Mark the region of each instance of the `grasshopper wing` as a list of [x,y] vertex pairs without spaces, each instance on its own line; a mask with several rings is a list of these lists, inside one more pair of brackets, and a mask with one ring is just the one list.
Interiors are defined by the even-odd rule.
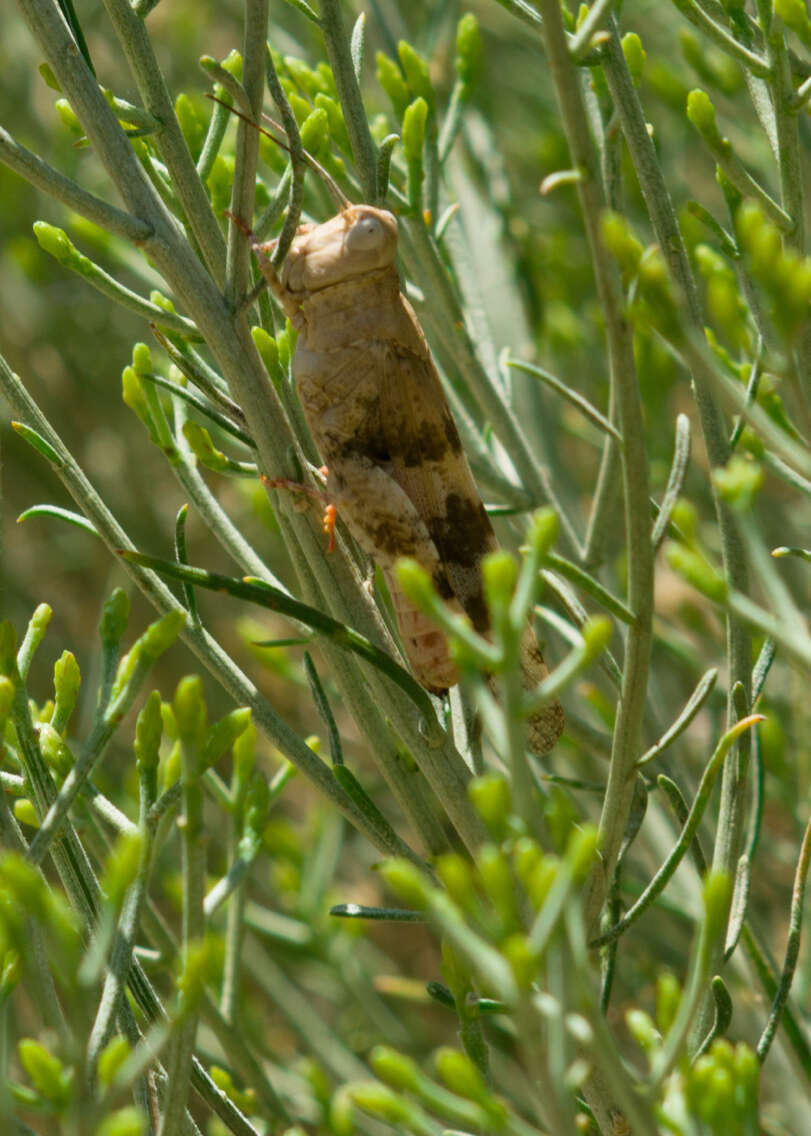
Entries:
[[[395,478],[414,505],[434,541],[446,573],[450,596],[456,599],[479,632],[487,633],[489,622],[482,589],[481,559],[499,546],[471,472],[437,372],[421,334],[418,341],[406,344],[395,340],[386,344],[380,402],[381,425]],[[563,730],[564,718],[560,704],[555,701],[528,720],[529,746],[536,754],[550,751]],[[529,689],[541,682],[548,672],[530,626],[526,626],[521,645],[521,658],[525,684]]]
[[489,623],[481,585],[481,559],[498,547],[493,528],[482,503],[435,368],[425,346],[424,353],[395,341],[386,345],[385,376],[381,387],[380,414],[394,477],[411,500],[435,542],[448,579],[449,589],[478,630],[486,631]]

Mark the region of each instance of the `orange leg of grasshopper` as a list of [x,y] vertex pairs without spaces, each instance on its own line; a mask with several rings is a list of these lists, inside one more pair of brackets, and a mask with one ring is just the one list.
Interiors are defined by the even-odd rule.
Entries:
[[[293,492],[304,493],[322,500],[326,500],[326,495],[320,490],[288,478],[267,479],[264,475],[261,479],[268,489],[287,489]],[[328,552],[335,552],[335,526],[337,518],[337,507],[333,504],[328,502],[325,506],[322,522],[323,532],[329,536]],[[326,481],[328,473],[328,466],[321,466],[319,471]]]
[[323,519],[322,527],[324,532],[329,535],[328,552],[333,552],[335,549],[335,527],[337,516],[337,507],[333,504],[328,504],[325,509]]
[[[329,536],[328,552],[334,552],[335,548],[335,526],[337,518],[337,508],[333,503],[328,503],[325,508],[323,517],[322,526],[323,531]],[[319,468],[319,472],[326,482],[329,472],[327,465],[323,465]]]

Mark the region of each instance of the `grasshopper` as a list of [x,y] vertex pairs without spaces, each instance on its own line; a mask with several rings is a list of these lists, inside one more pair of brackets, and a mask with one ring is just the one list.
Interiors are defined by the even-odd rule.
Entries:
[[[298,335],[292,369],[304,414],[327,469],[327,494],[358,544],[381,568],[390,592],[403,645],[418,681],[434,694],[446,691],[459,677],[443,633],[402,594],[393,571],[397,559],[410,556],[428,572],[441,598],[468,616],[477,632],[488,633],[488,614],[482,590],[482,557],[499,547],[467,461],[438,374],[414,310],[401,291],[396,264],[399,223],[391,211],[342,199],[340,212],[326,223],[300,225],[279,274],[267,255],[274,243],[251,242],[263,275]],[[563,728],[563,711],[556,701],[529,720],[529,744],[536,753],[552,749]],[[527,687],[537,685],[548,672],[529,626],[522,640],[522,666]]]

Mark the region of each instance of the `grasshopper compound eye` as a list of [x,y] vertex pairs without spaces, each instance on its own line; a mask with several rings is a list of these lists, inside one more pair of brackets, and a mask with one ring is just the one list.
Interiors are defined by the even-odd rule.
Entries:
[[370,214],[361,216],[351,227],[346,235],[346,245],[353,250],[371,250],[380,247],[386,239],[387,235],[379,218]]

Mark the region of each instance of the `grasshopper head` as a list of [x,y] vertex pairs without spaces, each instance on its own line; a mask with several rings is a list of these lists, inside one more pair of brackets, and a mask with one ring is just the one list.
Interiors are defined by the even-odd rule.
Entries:
[[302,226],[293,243],[282,271],[282,284],[292,293],[313,292],[393,264],[397,245],[397,220],[391,212],[366,205],[350,205],[330,220],[317,226]]

